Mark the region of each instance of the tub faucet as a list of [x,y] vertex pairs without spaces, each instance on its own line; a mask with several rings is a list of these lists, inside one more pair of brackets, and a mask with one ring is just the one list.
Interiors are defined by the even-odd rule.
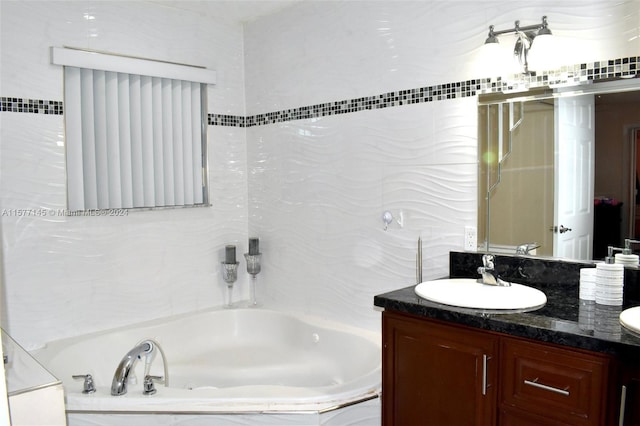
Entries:
[[136,361],[141,356],[150,354],[154,349],[154,344],[150,341],[146,340],[136,346],[127,353],[121,361],[115,371],[111,388],[111,394],[117,396],[126,394],[127,390],[127,382],[128,376]]
[[507,287],[512,285],[510,283],[501,279],[498,274],[494,267],[494,256],[490,254],[486,254],[482,256],[483,263],[483,267],[478,267],[477,271],[482,277],[478,279],[478,282],[484,284],[498,286],[503,286]]

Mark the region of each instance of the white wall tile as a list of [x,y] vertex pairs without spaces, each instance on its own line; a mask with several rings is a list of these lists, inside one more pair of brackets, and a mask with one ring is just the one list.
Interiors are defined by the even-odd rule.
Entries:
[[[416,238],[421,237],[424,245],[424,279],[448,275],[448,251],[463,248],[464,226],[476,226],[477,184],[477,125],[476,98],[462,98],[255,127],[247,130],[249,181],[250,230],[266,239],[262,281],[268,302],[283,308],[304,310],[372,328],[379,325],[379,313],[372,308],[374,294],[415,283]],[[637,0],[620,3],[586,2],[430,2],[368,2],[305,2],[247,25],[245,36],[247,111],[254,114],[489,76],[480,74],[478,55],[491,23],[500,29],[513,28],[515,19],[528,26],[547,14],[550,26],[561,41],[574,43],[563,52],[568,64],[635,55],[640,50]],[[381,216],[385,210],[404,215],[404,228],[395,225],[383,232]]]
[[[373,296],[382,291],[409,285],[415,282],[415,253],[418,236],[425,240],[425,277],[440,277],[448,274],[448,250],[460,248],[464,225],[475,225],[476,185],[475,140],[465,133],[465,125],[458,126],[437,150],[422,133],[425,129],[416,117],[429,115],[436,103],[321,118],[252,128],[247,131],[249,141],[260,141],[249,149],[249,163],[254,165],[249,187],[250,225],[264,240],[264,273],[260,278],[269,303],[284,308],[334,316],[367,327],[376,327],[379,319],[372,307]],[[404,227],[383,230],[382,213],[386,210],[405,215]],[[475,105],[473,100],[450,101],[446,107],[452,116]],[[432,138],[436,133],[431,120],[425,120],[428,133]]]
[[[246,145],[243,128],[209,126],[209,154],[211,207],[204,208],[130,212],[126,217],[71,217],[56,214],[45,217],[16,215],[14,209],[63,211],[66,205],[64,131],[64,116],[3,112],[0,116],[0,206],[8,214],[2,215],[3,257],[2,325],[25,347],[31,348],[53,339],[222,304],[225,296],[220,266],[225,244],[235,243],[246,248],[247,222]],[[1,96],[63,101],[62,68],[49,64],[49,47],[66,45],[205,66],[218,70],[218,85],[209,89],[209,113],[244,115],[243,44],[242,25],[173,6],[166,2],[154,4],[140,1],[103,2],[49,1],[1,2],[2,53]],[[248,298],[247,273],[239,275],[235,291],[237,297]]]
[[[303,2],[291,8],[248,24],[245,33],[245,48],[247,107],[249,115],[330,101],[374,95],[385,92],[489,76],[478,74],[478,56],[491,24],[498,29],[513,28],[515,20],[520,20],[522,25],[537,24],[545,14],[554,33],[563,42],[562,59],[566,64],[636,55],[640,49],[638,0],[616,3],[595,1],[546,1],[541,2],[503,1],[413,1],[403,2],[381,1],[326,2],[320,1]],[[502,44],[513,46],[515,38],[506,35]]]
[[241,25],[173,6],[168,2],[151,3],[137,0],[111,1],[10,1],[1,3],[2,71],[0,78],[1,96],[62,100],[62,67],[50,64],[50,46],[66,46],[96,50],[207,67],[218,71],[218,85],[209,89],[209,112],[244,115],[243,37]]

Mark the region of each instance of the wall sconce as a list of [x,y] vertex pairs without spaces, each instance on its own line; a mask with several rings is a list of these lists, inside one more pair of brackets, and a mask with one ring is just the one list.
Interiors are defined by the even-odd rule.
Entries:
[[[493,25],[490,26],[488,36],[485,42],[485,50],[498,50],[499,43],[498,36],[506,34],[516,34],[516,40],[513,52],[513,57],[517,59],[525,74],[530,74],[530,68],[535,68],[539,69],[545,55],[551,55],[552,51],[548,49],[552,34],[548,26],[547,17],[543,15],[541,24],[520,27],[520,21],[515,21],[515,27],[510,29],[500,30],[496,31]],[[542,45],[547,45],[545,54],[545,49]]]

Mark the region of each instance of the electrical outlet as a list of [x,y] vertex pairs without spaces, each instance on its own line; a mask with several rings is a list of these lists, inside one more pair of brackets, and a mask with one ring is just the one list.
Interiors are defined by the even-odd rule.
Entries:
[[465,226],[464,241],[464,251],[477,251],[477,228],[473,226]]

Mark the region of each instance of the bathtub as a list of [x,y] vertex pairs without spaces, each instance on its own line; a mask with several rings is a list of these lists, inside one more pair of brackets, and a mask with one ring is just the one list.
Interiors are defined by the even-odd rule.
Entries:
[[[47,343],[44,347],[31,354],[63,382],[66,396],[66,409],[70,420],[75,413],[108,415],[139,414],[203,415],[221,413],[323,413],[379,397],[381,390],[381,351],[379,334],[315,318],[261,309],[246,308],[210,310]],[[117,364],[129,350],[145,339],[156,341],[161,349],[151,363],[150,374],[164,377],[163,352],[168,374],[168,384],[157,383],[155,395],[142,395],[145,361],[137,361],[131,371],[127,394],[120,396],[111,396],[111,384]],[[72,375],[89,374],[93,376],[97,392],[83,395],[83,380],[73,380]]]

